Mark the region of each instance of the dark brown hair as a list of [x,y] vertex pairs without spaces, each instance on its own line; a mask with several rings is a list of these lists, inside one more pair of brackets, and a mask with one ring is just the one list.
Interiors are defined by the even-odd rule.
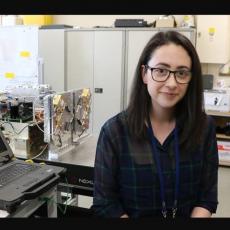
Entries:
[[141,140],[145,139],[147,135],[145,126],[145,122],[149,115],[151,107],[151,98],[147,90],[147,86],[143,83],[142,76],[142,65],[146,65],[153,55],[155,50],[161,46],[166,45],[171,43],[182,46],[187,52],[191,59],[192,65],[191,69],[192,77],[185,95],[177,104],[175,114],[177,120],[177,124],[181,124],[180,143],[183,147],[190,147],[200,142],[204,125],[205,124],[206,116],[204,112],[203,99],[203,94],[202,77],[201,66],[199,58],[195,48],[189,39],[180,33],[175,31],[164,31],[156,34],[150,39],[143,50],[138,63],[136,69],[129,102],[127,109],[127,116],[129,128],[130,131],[135,138]]

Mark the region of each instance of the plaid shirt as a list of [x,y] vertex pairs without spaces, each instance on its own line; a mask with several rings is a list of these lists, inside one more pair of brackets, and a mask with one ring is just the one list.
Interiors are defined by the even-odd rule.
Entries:
[[[160,187],[158,175],[151,148],[151,141],[147,140],[140,142],[135,141],[129,133],[125,116],[125,112],[121,112],[106,122],[103,126],[100,133],[97,145],[94,169],[94,193],[92,209],[97,216],[108,217],[119,217],[125,213],[132,217],[142,217],[161,216],[161,210]],[[214,121],[208,115],[208,124],[205,130],[205,139],[201,146],[197,146],[194,151],[188,152],[180,152],[180,163],[179,161],[180,178],[177,216],[189,217],[193,208],[197,206],[208,209],[211,213],[215,213],[217,208],[217,203],[218,153]],[[175,142],[173,132],[171,132],[162,145],[156,138],[157,147],[160,157],[161,166],[163,174],[166,205],[168,210],[168,215],[172,215],[171,210],[174,201],[175,181],[175,171],[174,146]]]

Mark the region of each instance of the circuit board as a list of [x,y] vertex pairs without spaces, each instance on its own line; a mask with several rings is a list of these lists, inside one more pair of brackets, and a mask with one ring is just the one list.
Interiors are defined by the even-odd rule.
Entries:
[[65,92],[49,95],[44,98],[44,122],[45,120],[44,129],[44,140],[50,144],[50,148],[58,151],[62,149],[71,144],[72,140],[72,124],[74,115],[73,110],[73,94],[70,92]]
[[88,131],[89,127],[90,118],[91,100],[91,93],[89,88],[85,88],[83,89],[77,90],[73,92],[74,94],[74,114],[73,133],[73,137],[74,139],[79,138],[85,133]]

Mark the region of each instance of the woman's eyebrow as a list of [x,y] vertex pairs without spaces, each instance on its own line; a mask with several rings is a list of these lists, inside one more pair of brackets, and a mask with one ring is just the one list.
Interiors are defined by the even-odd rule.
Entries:
[[[161,62],[159,63],[158,63],[154,66],[160,66],[158,65],[163,66],[164,66],[168,68],[172,67],[170,65],[166,63]],[[187,69],[191,69],[189,67],[184,65],[181,65],[176,67],[178,69],[186,68]]]

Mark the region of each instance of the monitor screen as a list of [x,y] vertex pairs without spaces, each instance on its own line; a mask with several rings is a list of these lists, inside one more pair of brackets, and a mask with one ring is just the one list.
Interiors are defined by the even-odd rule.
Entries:
[[0,139],[0,153],[5,152],[7,149],[1,137]]

